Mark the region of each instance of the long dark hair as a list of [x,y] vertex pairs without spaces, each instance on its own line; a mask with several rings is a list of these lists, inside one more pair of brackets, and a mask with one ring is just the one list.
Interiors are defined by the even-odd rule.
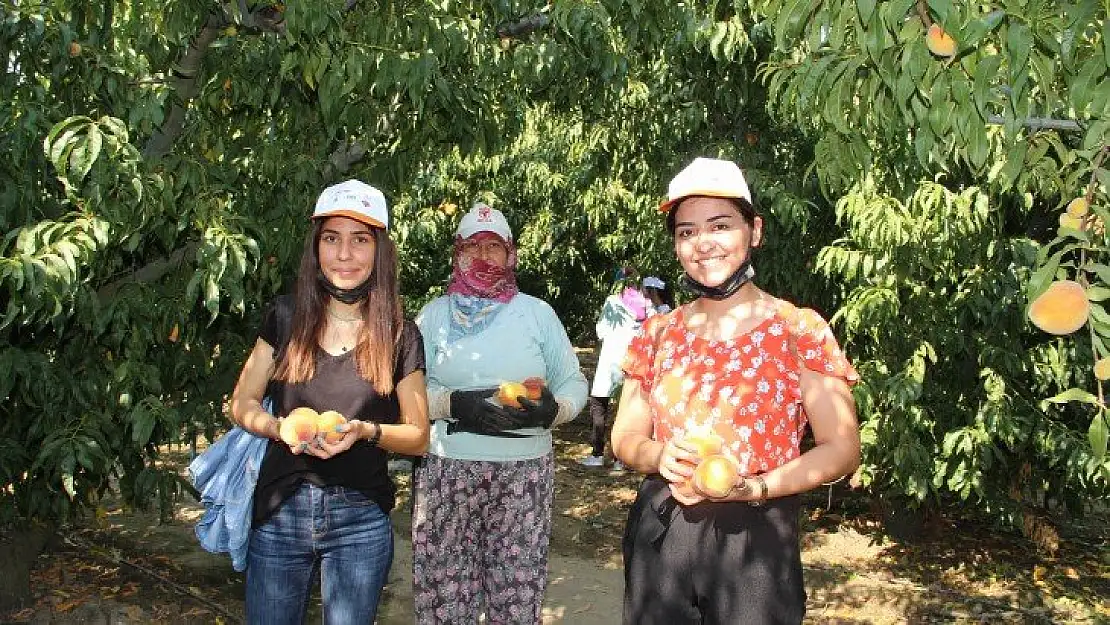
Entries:
[[[395,245],[383,228],[370,227],[376,243],[374,265],[370,278],[372,286],[366,299],[358,305],[363,320],[354,354],[359,375],[372,384],[376,391],[384,395],[393,392],[394,356],[403,321],[397,276],[397,257]],[[283,357],[277,366],[274,378],[291,384],[307,382],[315,376],[315,354],[327,324],[326,312],[330,296],[317,281],[320,268],[317,250],[324,220],[316,220],[306,240],[294,292],[294,310],[291,336]]]

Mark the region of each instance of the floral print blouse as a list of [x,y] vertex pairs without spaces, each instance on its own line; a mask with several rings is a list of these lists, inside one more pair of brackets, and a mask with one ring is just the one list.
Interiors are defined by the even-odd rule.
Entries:
[[798,308],[788,302],[776,298],[773,314],[743,335],[730,340],[714,341],[696,335],[685,327],[689,304],[668,314],[649,317],[639,335],[631,343],[623,366],[628,377],[639,381],[649,401],[655,439],[665,443],[676,436],[717,434],[724,442],[724,450],[740,462],[742,475],[766,472],[797,457],[807,420],[802,404],[799,376],[802,366],[826,375],[840,377],[852,385],[860,379],[833,335],[828,323],[813,310]]

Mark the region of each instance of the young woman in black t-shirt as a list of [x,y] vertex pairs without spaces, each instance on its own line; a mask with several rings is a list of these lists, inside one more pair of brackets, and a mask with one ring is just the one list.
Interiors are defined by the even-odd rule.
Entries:
[[[266,311],[258,339],[240,375],[230,403],[233,421],[250,432],[273,439],[258,474],[247,564],[246,607],[248,622],[268,625],[303,622],[314,577],[319,573],[325,623],[372,623],[392,559],[393,536],[388,514],[393,507],[395,489],[386,469],[386,450],[421,456],[427,449],[429,434],[422,339],[416,325],[402,318],[396,275],[396,251],[387,233],[388,215],[384,197],[377,189],[353,180],[326,188],[317,201],[311,230],[304,249],[294,295],[277,298]],[[280,440],[280,418],[299,407],[340,412],[349,422],[336,428],[341,437],[329,443],[321,432],[311,444],[288,445]],[[261,407],[264,395],[272,399],[273,416]]]

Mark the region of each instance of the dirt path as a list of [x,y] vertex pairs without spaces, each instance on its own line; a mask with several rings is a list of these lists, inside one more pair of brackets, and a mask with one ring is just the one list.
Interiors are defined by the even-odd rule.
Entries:
[[[545,598],[544,623],[572,623],[576,625],[612,625],[620,622],[623,579],[621,570],[594,561],[554,554],[549,561],[549,587]],[[412,625],[414,621],[412,598],[412,559],[411,542],[399,534],[395,549],[395,557],[385,598],[381,606],[378,621],[378,625]]]

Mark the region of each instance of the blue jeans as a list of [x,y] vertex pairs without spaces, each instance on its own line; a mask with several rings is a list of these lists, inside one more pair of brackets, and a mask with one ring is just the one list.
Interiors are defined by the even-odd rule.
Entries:
[[373,622],[393,557],[393,532],[389,517],[377,504],[358,491],[338,486],[320,487],[306,483],[288,498],[266,523],[252,530],[249,544],[246,589],[247,623],[262,625],[298,624],[304,622],[313,581],[319,571],[324,623],[338,625]]

